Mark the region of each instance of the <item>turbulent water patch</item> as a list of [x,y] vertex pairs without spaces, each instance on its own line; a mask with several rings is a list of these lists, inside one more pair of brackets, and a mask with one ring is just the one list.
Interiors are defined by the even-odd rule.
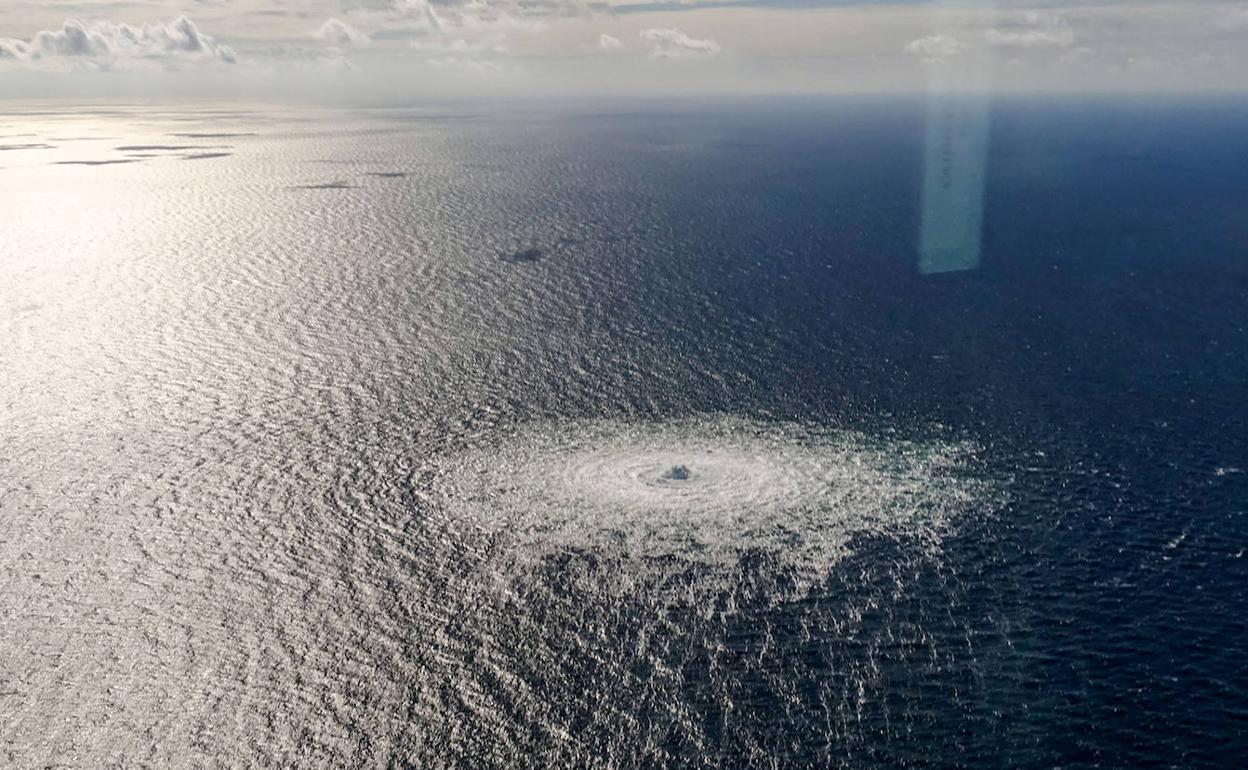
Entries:
[[978,448],[968,442],[877,439],[854,432],[793,423],[768,423],[732,418],[710,418],[661,423],[602,421],[534,424],[436,461],[430,476],[436,502],[452,520],[500,536],[521,551],[540,553],[580,549],[632,560],[675,560],[715,566],[732,565],[749,553],[775,559],[801,573],[816,576],[844,556],[854,536],[868,534],[911,539],[921,547],[937,544],[959,517],[988,509],[995,495],[993,485],[973,472]]

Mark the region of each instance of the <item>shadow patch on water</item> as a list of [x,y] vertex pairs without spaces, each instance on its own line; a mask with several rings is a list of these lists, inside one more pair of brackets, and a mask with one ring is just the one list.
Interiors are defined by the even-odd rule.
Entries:
[[206,149],[211,149],[198,145],[173,145],[151,144],[143,144],[141,145],[126,145],[118,146],[114,149],[121,152],[164,151],[174,152],[179,151]]
[[291,189],[304,190],[320,190],[343,189],[352,189],[356,186],[344,181],[332,181],[326,182],[291,186]]
[[134,163],[140,162],[146,159],[142,157],[133,157],[135,158],[93,160],[56,161],[50,165],[99,166],[110,165]]
[[218,139],[255,136],[258,134],[252,132],[184,132],[180,133],[171,133],[167,135],[178,138],[205,139]]
[[545,252],[539,248],[529,248],[514,252],[500,255],[499,260],[510,263],[533,263],[538,261],[543,257]]

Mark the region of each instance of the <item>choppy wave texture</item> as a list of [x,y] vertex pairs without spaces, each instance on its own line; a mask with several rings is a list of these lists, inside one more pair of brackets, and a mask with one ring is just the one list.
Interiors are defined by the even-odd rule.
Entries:
[[707,416],[665,421],[535,421],[465,437],[465,446],[442,453],[413,475],[427,526],[444,532],[432,538],[465,544],[458,583],[436,643],[445,649],[419,705],[430,731],[417,764],[435,765],[449,757],[481,756],[491,766],[536,762],[537,766],[690,767],[858,765],[882,734],[924,733],[924,715],[890,700],[898,671],[929,672],[944,704],[966,702],[956,688],[974,686],[948,675],[976,635],[991,635],[992,628],[948,627],[938,613],[958,587],[941,545],[964,522],[980,523],[1000,508],[1006,483],[984,473],[977,444],[948,438],[902,439],[799,423]]
[[[946,282],[918,278],[904,223],[916,223],[924,108],[838,104],[788,112],[769,101],[752,107],[598,114],[265,111],[233,106],[8,106],[0,138],[0,745],[0,767],[656,768],[1248,767],[1243,756],[1248,599],[1248,437],[1242,388],[1248,374],[1242,205],[1244,112],[1173,113],[1156,133],[1159,104],[1125,112],[1022,106],[995,115],[984,269]],[[1167,152],[1140,151],[1156,135]]]
[[973,474],[978,447],[966,441],[876,439],[854,432],[786,422],[770,423],[731,417],[709,417],[666,422],[599,421],[540,423],[511,431],[502,438],[438,460],[429,470],[435,498],[456,522],[468,522],[534,555],[569,549],[651,563],[661,560],[730,567],[746,557],[769,560],[806,580],[817,578],[847,553],[851,538],[870,535],[903,539],[918,549],[934,549],[958,517],[987,511],[996,496],[990,484]]

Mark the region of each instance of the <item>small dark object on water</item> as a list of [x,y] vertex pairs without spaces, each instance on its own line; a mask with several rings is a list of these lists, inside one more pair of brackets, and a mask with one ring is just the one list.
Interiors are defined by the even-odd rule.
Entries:
[[688,468],[683,465],[676,465],[662,475],[661,479],[668,480],[679,480],[681,481],[690,479],[691,474]]
[[512,262],[537,262],[543,255],[543,251],[538,248],[531,248],[522,250],[509,255],[504,255],[500,257],[503,261]]
[[310,190],[326,190],[351,189],[355,186],[343,181],[332,181],[328,182],[299,185],[294,186],[292,189]]

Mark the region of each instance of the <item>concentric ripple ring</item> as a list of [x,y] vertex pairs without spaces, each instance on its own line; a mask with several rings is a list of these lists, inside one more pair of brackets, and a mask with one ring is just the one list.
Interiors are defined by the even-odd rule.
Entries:
[[777,423],[718,416],[665,422],[584,421],[530,424],[434,462],[436,498],[452,519],[471,521],[475,527],[506,534],[523,548],[608,550],[632,558],[674,557],[712,564],[730,563],[747,551],[764,551],[789,563],[818,570],[840,559],[854,535],[869,533],[937,541],[960,516],[983,509],[994,496],[992,485],[973,473],[978,448],[968,442],[877,439],[855,432],[789,422]]

